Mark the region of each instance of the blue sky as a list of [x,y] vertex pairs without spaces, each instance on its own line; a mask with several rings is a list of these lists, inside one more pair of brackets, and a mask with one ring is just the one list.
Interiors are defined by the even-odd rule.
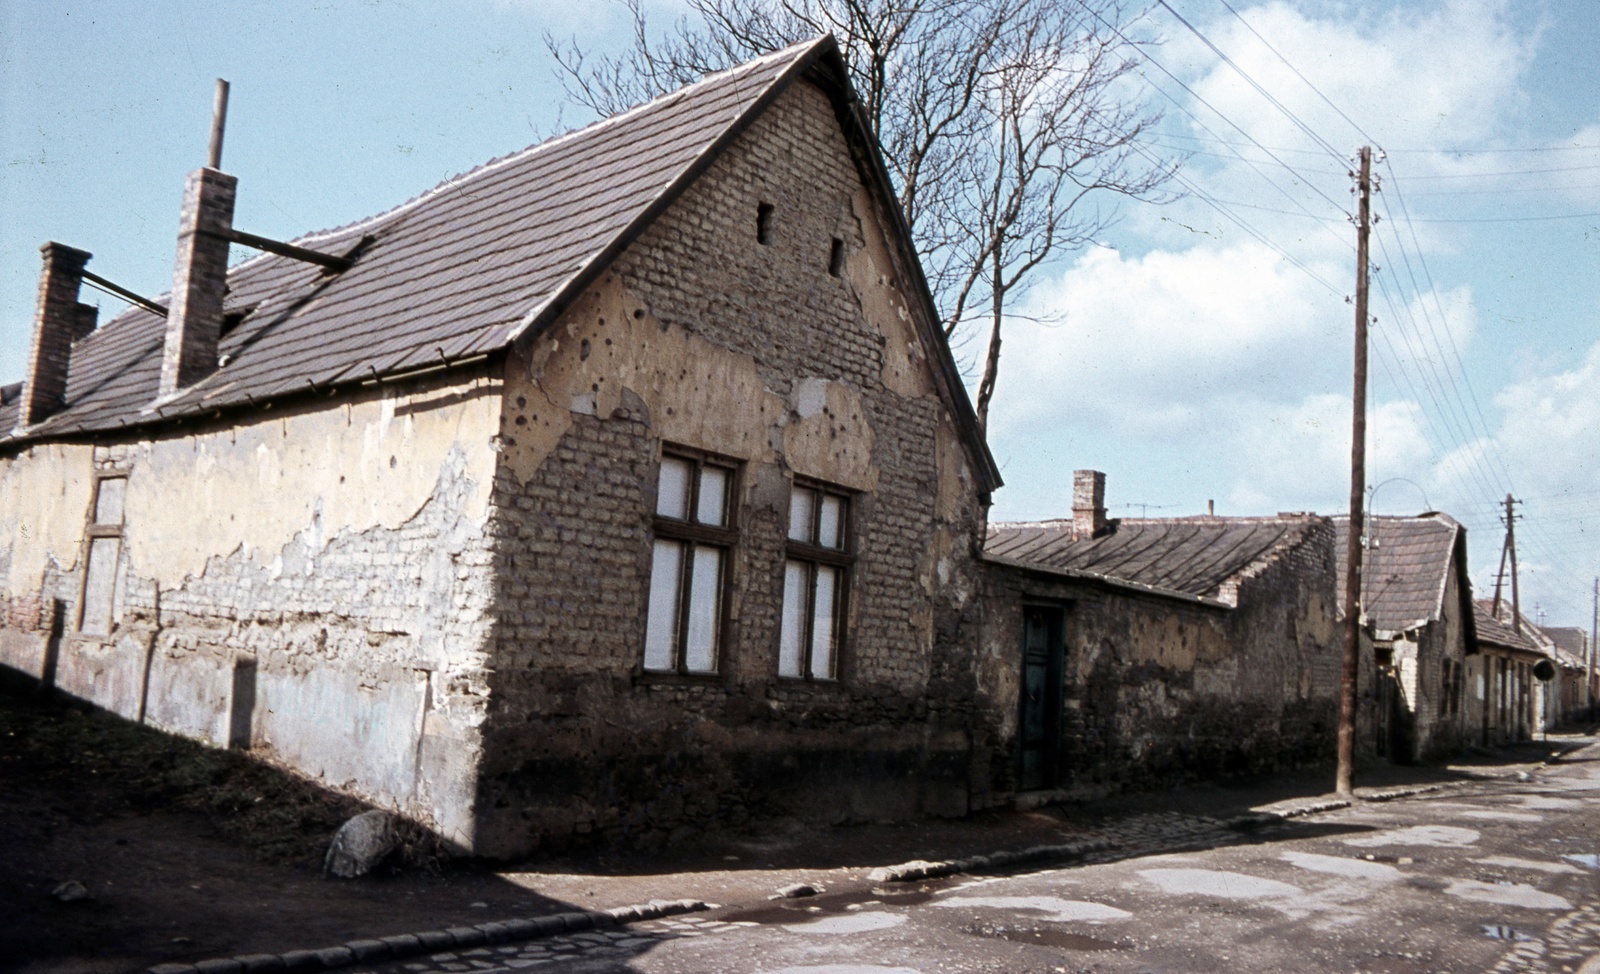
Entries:
[[[1509,489],[1524,502],[1518,530],[1525,607],[1555,624],[1589,625],[1600,485],[1600,84],[1593,67],[1600,44],[1600,10],[1591,2],[1264,2],[1169,0],[1172,6],[1322,140],[1347,155],[1369,139],[1386,150],[1377,234],[1370,477],[1379,513],[1444,509],[1468,525],[1478,592],[1491,591],[1502,531],[1495,506]],[[498,0],[134,4],[0,0],[0,380],[21,378],[42,243],[50,238],[93,251],[96,272],[149,295],[168,289],[182,178],[204,160],[214,78],[233,82],[224,168],[240,177],[238,227],[282,240],[382,211],[460,172],[591,119],[565,102],[541,37],[547,28],[607,47],[624,43],[626,23],[612,4]],[[996,518],[1034,518],[1067,512],[1072,468],[1104,469],[1114,515],[1202,513],[1210,498],[1224,514],[1343,510],[1348,493],[1349,373],[1354,234],[1347,169],[1167,12],[1156,6],[1135,30],[1160,42],[1132,91],[1165,110],[1158,151],[1183,155],[1191,197],[1166,207],[1129,203],[1099,245],[1049,266],[1021,308],[1055,323],[1011,322],[990,437],[1008,483],[996,498]]]

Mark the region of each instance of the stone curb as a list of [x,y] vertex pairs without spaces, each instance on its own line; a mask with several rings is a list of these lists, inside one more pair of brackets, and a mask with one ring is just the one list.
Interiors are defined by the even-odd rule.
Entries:
[[903,882],[949,875],[961,872],[1048,860],[1078,858],[1087,854],[1115,848],[1114,843],[1101,839],[1087,839],[1082,841],[1051,845],[1042,845],[1014,851],[1005,851],[944,861],[916,860],[892,866],[874,868],[866,877],[872,882]]
[[147,967],[147,974],[292,974],[340,968],[357,963],[396,960],[443,950],[497,944],[626,925],[635,922],[709,909],[704,901],[687,899],[679,900],[654,900],[646,904],[620,907],[602,911],[578,911],[537,917],[488,922],[442,930],[357,940],[321,949],[288,951],[278,954],[253,954],[188,963],[167,963]]
[[1374,792],[1358,796],[1359,800],[1366,802],[1381,803],[1412,796],[1437,792],[1448,788],[1459,787],[1468,782],[1444,782],[1426,785],[1403,787]]
[[1328,799],[1267,811],[1252,811],[1221,821],[1224,827],[1242,831],[1271,826],[1290,819],[1351,807],[1352,801],[1344,799]]

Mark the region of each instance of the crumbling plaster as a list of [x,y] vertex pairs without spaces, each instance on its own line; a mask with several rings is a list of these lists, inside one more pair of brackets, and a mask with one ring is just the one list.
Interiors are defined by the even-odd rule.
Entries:
[[[471,371],[355,390],[342,400],[281,404],[246,421],[154,433],[99,445],[34,447],[0,466],[0,499],[58,484],[43,492],[50,542],[11,556],[9,600],[77,600],[80,550],[96,472],[124,474],[127,483],[113,632],[104,639],[76,634],[76,605],[69,606],[53,678],[58,688],[132,719],[215,744],[254,748],[266,758],[427,822],[464,847],[472,843],[471,805],[482,716],[492,583],[485,535],[499,417],[499,381],[483,365]],[[31,632],[19,631],[15,617],[0,644],[6,666],[43,676],[43,617]],[[44,587],[28,569],[41,562],[69,566]],[[42,530],[12,534],[37,539]]]
[[17,454],[0,458],[0,575],[9,594],[20,595],[40,590],[48,565],[67,572],[76,567],[94,481],[91,446],[53,443],[30,447]]
[[465,385],[410,391],[387,385],[378,393],[295,409],[215,431],[137,442],[122,461],[139,475],[128,479],[124,552],[131,572],[169,589],[181,586],[186,578],[203,574],[208,560],[241,549],[269,571],[283,571],[282,552],[298,538],[312,554],[339,534],[376,528],[392,530],[412,518],[430,500],[446,466],[456,462],[473,489],[463,499],[462,516],[482,522],[495,469],[493,454],[482,447],[492,438],[500,415],[496,384],[482,377]]

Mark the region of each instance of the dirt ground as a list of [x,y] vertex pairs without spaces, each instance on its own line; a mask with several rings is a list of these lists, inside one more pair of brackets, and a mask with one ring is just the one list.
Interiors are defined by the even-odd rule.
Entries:
[[[946,858],[1054,842],[1090,833],[1109,817],[1171,809],[1223,816],[1275,801],[1321,794],[1331,782],[1331,771],[1317,770],[1260,781],[1194,786],[1061,809],[984,814],[961,820],[813,829],[788,821],[767,821],[646,856],[611,854],[496,864],[444,857],[425,833],[411,832],[400,861],[376,875],[351,881],[324,879],[319,870],[327,842],[338,823],[368,807],[243,755],[173,738],[78,704],[7,687],[0,691],[0,924],[0,969],[36,974],[122,974],[160,963],[333,945],[353,939],[581,908],[604,908],[665,898],[760,904],[770,892],[793,881],[832,886],[860,880],[870,868],[920,858]],[[1361,784],[1378,787],[1514,771],[1517,762],[1537,761],[1549,752],[1532,744],[1510,754],[1475,758],[1478,768],[1372,768],[1360,777]],[[62,903],[51,892],[68,880],[83,883],[93,899]]]

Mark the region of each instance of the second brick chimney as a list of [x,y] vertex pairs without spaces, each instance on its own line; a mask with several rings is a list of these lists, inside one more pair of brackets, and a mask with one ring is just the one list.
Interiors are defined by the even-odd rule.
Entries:
[[1087,540],[1104,535],[1109,527],[1104,504],[1105,484],[1105,473],[1093,470],[1078,470],[1074,472],[1073,497],[1073,518],[1074,536],[1076,540]]
[[167,397],[211,373],[217,368],[229,248],[227,234],[231,231],[237,178],[207,166],[190,173],[185,188],[172,295],[167,318],[159,396]]
[[98,312],[95,307],[78,303],[83,271],[92,254],[51,241],[42,247],[43,265],[39,286],[34,327],[20,401],[19,426],[24,428],[38,423],[61,409],[65,401],[72,343],[94,331]]

